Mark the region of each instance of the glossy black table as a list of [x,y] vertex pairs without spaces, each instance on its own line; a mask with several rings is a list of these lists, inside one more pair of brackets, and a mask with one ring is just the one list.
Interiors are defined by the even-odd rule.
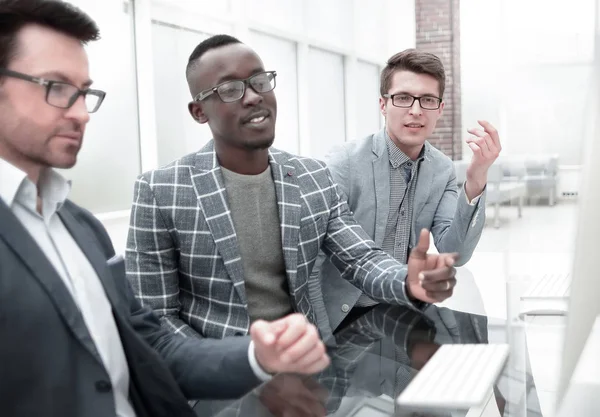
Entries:
[[[236,401],[199,401],[194,408],[198,416],[208,417],[249,416],[312,416],[371,417],[478,416],[492,408],[496,415],[521,417],[540,417],[541,413],[534,382],[530,369],[523,327],[516,325],[506,326],[505,322],[493,320],[481,315],[470,314],[432,305],[422,312],[398,306],[379,305],[369,310],[335,334],[335,340],[326,341],[332,365],[316,376],[279,375]],[[490,343],[490,336],[493,342],[509,342],[511,349],[510,358],[490,395],[489,405],[482,404],[482,409],[421,411],[403,410],[394,401],[442,344]]]

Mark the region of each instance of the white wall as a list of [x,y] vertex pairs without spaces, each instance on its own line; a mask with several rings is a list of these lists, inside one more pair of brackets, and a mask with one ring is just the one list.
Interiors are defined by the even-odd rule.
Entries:
[[[573,173],[577,172],[582,161],[583,144],[590,138],[589,122],[591,72],[593,63],[594,0],[553,1],[535,0],[522,1],[514,0],[461,0],[461,32],[462,122],[465,129],[476,125],[478,118],[488,119],[500,129],[504,155],[518,155],[536,153],[558,153],[569,187],[579,182],[573,179]],[[471,150],[463,145],[463,157],[470,158]]]
[[91,77],[94,81],[93,87],[106,91],[107,95],[99,111],[92,115],[86,131],[83,148],[80,154],[75,168],[64,172],[65,176],[73,180],[72,199],[96,212],[110,212],[128,209],[131,202],[132,184],[140,170],[137,92],[132,18],[132,9],[124,6],[122,0],[106,0],[101,3],[91,0],[78,0],[76,4],[95,18],[101,29],[102,40],[90,44],[87,49],[89,57]]
[[[278,71],[276,93],[278,100],[278,117],[275,146],[291,152],[321,158],[334,145],[363,136],[380,128],[381,124],[377,108],[379,73],[389,54],[414,45],[414,5],[412,1],[366,0],[332,0],[325,2],[314,0],[235,0],[219,2],[218,10],[191,1],[143,0],[151,8],[152,32],[150,42],[154,75],[155,119],[157,124],[158,160],[159,165],[198,148],[210,138],[209,126],[199,126],[191,121],[185,107],[190,98],[182,73],[187,58],[195,45],[206,36],[218,33],[231,33],[258,51],[267,68]],[[146,39],[138,39],[138,45],[148,48]]]

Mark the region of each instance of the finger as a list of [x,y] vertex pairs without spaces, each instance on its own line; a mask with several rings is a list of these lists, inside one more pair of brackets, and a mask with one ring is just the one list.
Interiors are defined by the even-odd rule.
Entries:
[[326,349],[323,343],[319,341],[319,343],[313,345],[305,354],[301,356],[295,361],[290,364],[293,372],[304,369],[308,366],[312,364],[322,358],[322,356],[326,354]]
[[327,388],[317,381],[311,377],[305,377],[304,384],[321,402],[325,402],[328,397],[329,392]]
[[308,327],[308,323],[303,315],[299,314],[296,314],[288,316],[287,327],[283,333],[279,337],[276,342],[278,352],[283,352],[291,346],[301,338],[306,332]]
[[327,413],[322,400],[315,396],[315,397],[316,398],[309,402],[308,403],[311,412],[312,413],[307,416],[314,417],[325,417]]
[[318,333],[314,325],[310,324],[303,336],[281,354],[281,361],[286,364],[296,364],[297,362],[304,363],[306,362],[305,356],[309,358],[308,363],[312,363],[322,355],[325,351],[324,344],[320,341]]
[[303,376],[303,383],[310,391],[315,393],[319,393],[324,390],[327,391],[325,387],[320,383],[316,380],[309,376]]
[[302,372],[299,372],[299,373],[311,375],[320,372],[328,367],[330,363],[330,359],[328,355],[324,354],[317,360],[311,364],[307,365]]
[[444,254],[445,256],[444,255],[445,266],[451,267],[455,265],[458,260],[460,259],[460,254],[457,252],[453,252],[455,253]]
[[258,344],[264,346],[270,346],[275,343],[276,337],[273,333],[270,328],[269,323],[263,320],[257,320],[251,325],[250,331],[251,337],[255,344]]
[[303,403],[305,407],[305,411],[310,413],[304,415],[311,416],[322,416],[325,411],[322,405],[324,401],[320,398],[319,393],[317,390],[310,389],[308,385],[303,383],[294,390],[294,392],[296,395],[295,399],[299,402]]
[[496,144],[495,144],[493,139],[492,138],[489,134],[487,134],[482,138],[485,139],[485,143],[490,151],[491,152],[495,153],[497,149]]
[[475,156],[481,156],[482,154],[482,150],[476,144],[472,142],[468,142],[468,146],[470,147],[473,152]]
[[419,259],[424,260],[430,244],[430,238],[428,229],[423,228],[420,233],[419,239],[417,244],[415,248],[411,252],[411,256]]
[[295,315],[301,315],[298,313],[294,314],[285,316],[284,317],[274,321],[270,322],[269,323],[270,328],[273,333],[280,334],[287,328],[290,318],[294,316]]
[[[307,417],[315,415],[313,410],[315,409],[314,404],[318,404],[319,402],[318,398],[311,393],[307,389],[303,388],[299,391],[291,392],[290,395],[283,399],[287,401],[285,412],[292,412],[291,416]],[[289,414],[285,414],[286,416]]]
[[471,129],[467,129],[467,132],[475,136],[479,137],[483,137],[487,135],[489,133],[487,133],[483,130],[476,128],[469,128]]
[[497,156],[499,152],[496,145],[490,135],[488,135],[485,137],[485,141],[488,148],[492,154],[492,155]]
[[310,412],[310,408],[308,408],[306,404],[302,401],[296,400],[292,402],[289,398],[284,399],[285,403],[283,407],[281,416],[276,414],[277,417],[307,417],[311,416]]
[[484,157],[488,157],[491,152],[487,142],[486,141],[486,137],[482,137],[484,138],[478,138],[475,142],[480,148]]
[[500,149],[501,151],[501,142],[500,144],[499,134],[495,127],[490,123],[486,121],[482,120],[478,120],[478,122],[490,136],[494,142],[499,151]]
[[458,258],[459,254],[457,253],[444,253],[440,254],[427,254],[427,261],[424,270],[427,271],[444,268],[445,267],[452,267],[456,262]]
[[452,290],[456,286],[456,282],[457,282],[455,278],[451,278],[443,281],[429,282],[423,282],[422,285],[423,289],[427,292],[443,292]]
[[429,269],[440,269],[446,267],[446,259],[444,256],[440,255],[439,254],[436,258],[435,266],[432,268]]
[[456,269],[452,267],[444,267],[444,268],[427,271],[422,271],[423,277],[422,284],[429,283],[433,283],[450,279],[455,277],[456,273]]
[[438,292],[432,292],[426,291],[425,293],[426,297],[434,301],[435,302],[441,302],[451,297],[453,293],[453,289],[452,289],[448,291]]
[[437,263],[440,255],[438,254],[427,254],[426,256],[426,260],[425,265],[423,269],[424,271],[433,270],[437,268]]
[[303,398],[297,398],[292,404],[288,404],[287,408],[284,411],[283,417],[317,417],[326,416],[326,412],[323,406],[318,399],[310,400],[310,401]]

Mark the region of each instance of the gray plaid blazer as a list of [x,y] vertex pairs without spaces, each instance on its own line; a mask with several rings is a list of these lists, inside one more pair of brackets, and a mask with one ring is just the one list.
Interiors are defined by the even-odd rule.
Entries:
[[[214,144],[211,140],[200,152],[188,155],[164,167],[141,175],[136,181],[126,253],[127,275],[140,302],[151,307],[171,330],[185,335],[218,338],[248,335],[249,325],[243,268],[222,174],[214,149]],[[269,160],[276,189],[284,257],[292,305],[296,311],[301,312],[313,323],[317,324],[308,287],[319,289],[319,285],[308,281],[320,248],[327,254],[344,278],[378,301],[389,304],[409,304],[404,287],[406,268],[378,249],[352,217],[347,205],[324,163],[313,159],[296,156],[271,148]]]

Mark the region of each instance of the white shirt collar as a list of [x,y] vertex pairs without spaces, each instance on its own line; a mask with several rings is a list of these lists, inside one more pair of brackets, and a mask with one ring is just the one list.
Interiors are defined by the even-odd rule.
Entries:
[[[32,196],[25,195],[27,189],[33,189],[37,191],[37,186],[30,181],[25,172],[0,157],[0,198],[11,208],[16,200],[30,200]],[[51,207],[58,211],[67,198],[70,191],[71,185],[64,177],[53,169],[49,168],[42,172],[39,183],[40,188],[39,192],[45,207]],[[37,197],[37,193],[33,197]]]

